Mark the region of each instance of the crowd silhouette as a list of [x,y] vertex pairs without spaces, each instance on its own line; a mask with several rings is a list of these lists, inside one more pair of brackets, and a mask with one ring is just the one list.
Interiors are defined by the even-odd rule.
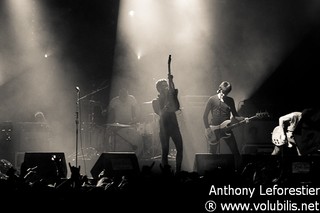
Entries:
[[264,159],[262,155],[261,160],[249,162],[243,166],[241,170],[230,170],[227,166],[226,168],[218,167],[201,175],[197,171],[189,172],[185,171],[175,172],[170,165],[160,166],[160,172],[155,172],[155,162],[143,166],[137,175],[121,175],[111,176],[103,169],[97,178],[92,178],[85,175],[81,174],[81,166],[74,166],[68,163],[69,169],[71,173],[69,177],[65,178],[61,177],[57,167],[57,173],[49,177],[43,175],[37,170],[37,166],[30,168],[26,168],[24,174],[20,173],[12,164],[4,159],[1,160],[1,174],[0,178],[1,198],[3,202],[10,201],[14,201],[20,204],[25,204],[24,208],[42,204],[46,204],[53,208],[60,206],[79,207],[83,205],[95,209],[104,208],[117,209],[118,211],[137,210],[150,210],[150,205],[159,210],[178,210],[203,209],[203,203],[210,198],[208,194],[211,185],[223,186],[226,185],[231,185],[239,187],[246,186],[255,187],[261,185],[287,185],[294,184],[298,185],[305,184],[304,181],[309,185],[318,185],[319,176],[315,173],[308,174],[308,179],[298,180],[291,178],[279,156],[269,156]]

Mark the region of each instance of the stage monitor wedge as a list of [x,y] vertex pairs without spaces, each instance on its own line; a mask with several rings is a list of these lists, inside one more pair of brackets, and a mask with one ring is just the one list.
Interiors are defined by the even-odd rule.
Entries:
[[234,155],[232,154],[221,154],[201,153],[196,153],[195,157],[194,166],[194,171],[198,173],[200,175],[204,175],[217,169],[223,169],[225,172],[226,170],[231,171],[231,172],[235,170],[235,164]]
[[104,175],[108,177],[113,177],[130,176],[130,177],[139,175],[140,173],[140,169],[137,157],[135,153],[133,152],[105,152],[107,153],[102,153],[95,164],[91,170],[91,173],[92,177],[98,179],[101,172],[104,171],[105,173]]

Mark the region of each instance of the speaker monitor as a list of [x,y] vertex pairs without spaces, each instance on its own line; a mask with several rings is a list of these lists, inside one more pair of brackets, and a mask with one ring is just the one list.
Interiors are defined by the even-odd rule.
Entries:
[[314,184],[319,184],[320,176],[318,171],[320,170],[320,156],[295,156],[267,155],[242,155],[242,162],[244,163],[244,167],[242,171],[242,177],[251,177],[251,180],[258,181],[264,181],[264,183],[275,180],[280,178],[280,181],[284,181],[291,183],[306,183],[311,182]]
[[94,165],[91,170],[91,174],[93,178],[99,178],[99,174],[103,171],[104,171],[105,176],[111,177],[132,176],[136,176],[140,173],[140,169],[137,157],[135,153],[133,152],[107,152],[101,154],[97,161]]
[[283,160],[283,170],[285,171],[288,178],[288,181],[295,182],[308,182],[319,183],[319,178],[320,176],[318,170],[319,172],[320,166],[320,156],[314,155],[315,156],[310,155],[310,156],[306,155],[304,156],[288,156],[284,159]]
[[233,171],[235,170],[235,166],[234,155],[232,154],[221,154],[201,153],[196,153],[195,157],[194,166],[194,171],[195,171],[200,175],[204,175],[209,172],[211,172],[217,169],[222,169],[226,170]]
[[21,165],[20,173],[22,177],[27,174],[28,170],[28,169],[37,167],[36,168],[35,170],[40,177],[45,178],[66,178],[67,176],[67,167],[64,153],[58,152],[26,152],[24,155],[24,160],[22,164]]

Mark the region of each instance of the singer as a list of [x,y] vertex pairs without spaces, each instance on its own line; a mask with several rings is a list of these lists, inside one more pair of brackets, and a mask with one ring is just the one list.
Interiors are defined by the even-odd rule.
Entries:
[[[183,157],[183,142],[177,118],[176,111],[180,110],[180,104],[177,95],[177,89],[173,85],[173,77],[171,74],[170,69],[171,55],[169,56],[168,65],[169,70],[168,75],[168,79],[159,79],[156,83],[156,88],[159,94],[157,98],[153,99],[152,104],[154,112],[160,117],[159,122],[160,129],[159,134],[162,151],[161,158],[162,156],[161,163],[163,168],[170,168],[168,162],[169,148],[170,138],[171,138],[176,148],[176,173],[179,173],[181,170],[182,161]],[[174,101],[172,101],[172,92],[176,92],[174,95]]]

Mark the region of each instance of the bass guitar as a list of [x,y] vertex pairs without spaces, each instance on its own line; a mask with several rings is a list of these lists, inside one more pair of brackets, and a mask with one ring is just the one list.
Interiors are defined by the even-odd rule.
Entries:
[[[219,143],[221,138],[227,138],[231,136],[231,132],[230,134],[231,129],[232,129],[248,122],[245,119],[239,122],[231,124],[231,120],[227,120],[218,125],[210,125],[210,131],[205,130],[205,135],[207,142],[211,145],[215,145]],[[249,121],[253,119],[258,118],[269,117],[269,115],[267,112],[263,112],[261,113],[255,113],[257,114],[253,116],[248,118]]]
[[178,89],[176,89],[173,80],[173,76],[171,73],[171,55],[169,55],[168,62],[168,85],[169,89],[168,94],[167,101],[166,105],[167,111],[171,112],[175,112],[179,110],[180,109],[180,105],[177,95],[178,97]]

